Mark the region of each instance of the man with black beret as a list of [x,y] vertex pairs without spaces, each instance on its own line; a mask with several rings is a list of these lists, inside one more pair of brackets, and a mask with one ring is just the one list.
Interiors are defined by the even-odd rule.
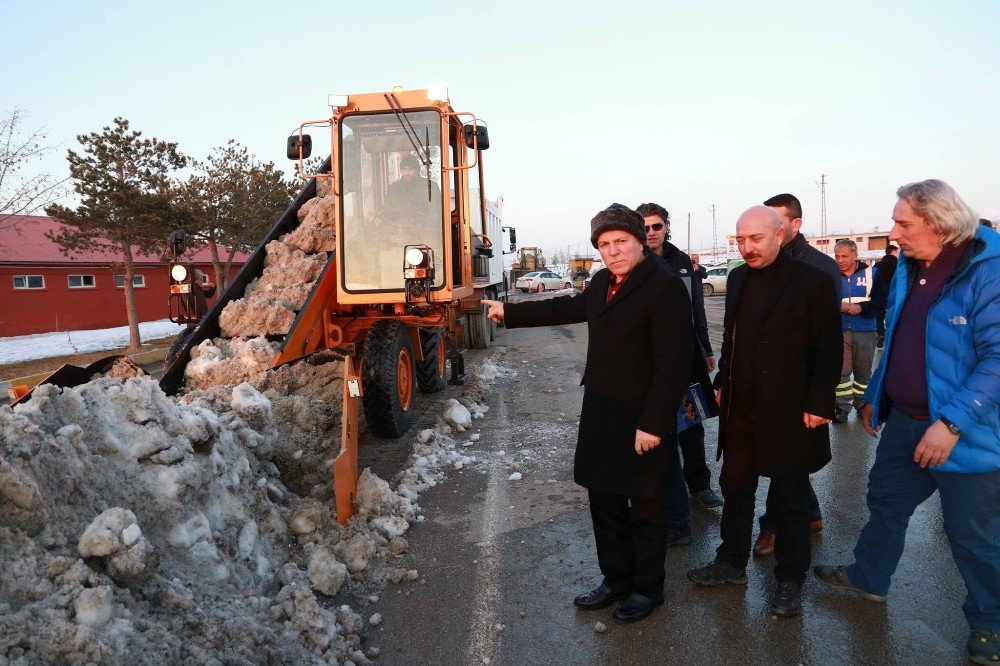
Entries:
[[516,304],[487,301],[489,316],[511,328],[588,322],[587,361],[581,383],[585,386],[574,466],[574,481],[588,489],[598,560],[603,579],[598,587],[575,598],[574,604],[584,610],[601,609],[621,600],[612,617],[621,622],[634,622],[647,616],[663,602],[664,562],[666,547],[666,495],[678,465],[677,447],[668,445],[676,440],[676,414],[690,374],[692,358],[692,320],[675,314],[690,311],[690,301],[682,281],[645,247],[646,236],[641,215],[616,203],[591,220],[591,240],[607,266],[594,275],[590,287],[582,293]]

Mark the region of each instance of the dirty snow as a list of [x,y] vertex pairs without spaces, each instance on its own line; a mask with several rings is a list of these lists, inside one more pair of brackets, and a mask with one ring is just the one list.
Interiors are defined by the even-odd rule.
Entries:
[[[129,326],[104,329],[69,331],[0,338],[0,365],[67,355],[82,354],[127,347],[129,343]],[[166,320],[139,323],[140,334],[143,340],[162,338],[173,336],[184,330],[186,326],[174,324]]]
[[409,550],[404,534],[422,519],[416,500],[421,492],[444,481],[446,470],[478,460],[455,442],[457,427],[443,416],[461,414],[461,424],[486,411],[485,399],[496,375],[481,366],[459,400],[445,403],[435,426],[414,434],[412,456],[390,483],[365,469],[360,477],[356,515],[343,527],[336,522],[329,466],[339,436],[339,411],[322,398],[339,394],[343,362],[334,352],[270,371],[266,366],[273,350],[264,338],[208,342],[195,357],[194,390],[179,398],[168,398],[151,378],[101,378],[71,389],[41,386],[25,404],[0,409],[0,551],[4,553],[0,586],[0,662],[183,662],[368,663],[379,651],[361,646],[364,627],[378,625],[345,606],[333,607],[325,600],[362,579],[406,585],[419,580],[419,572],[396,564]]
[[360,475],[355,515],[343,526],[336,521],[331,465],[339,449],[344,362],[339,353],[328,351],[270,370],[279,345],[266,338],[287,333],[334,249],[333,198],[323,191],[299,210],[300,227],[268,245],[264,272],[219,317],[223,336],[194,347],[185,370],[185,395],[168,398],[154,380],[115,372],[74,388],[39,387],[28,402],[0,412],[0,663],[370,663],[379,649],[362,647],[362,633],[382,620],[377,612],[366,619],[346,605],[334,606],[330,599],[362,581],[408,585],[421,579],[418,570],[399,566],[410,549],[404,535],[421,520],[419,494],[445,481],[446,472],[479,462],[470,447],[480,436],[458,437],[487,413],[486,396],[503,373],[503,349],[471,371],[471,380],[459,398],[443,401],[435,425],[413,435],[411,455],[394,478],[385,481],[366,468]]

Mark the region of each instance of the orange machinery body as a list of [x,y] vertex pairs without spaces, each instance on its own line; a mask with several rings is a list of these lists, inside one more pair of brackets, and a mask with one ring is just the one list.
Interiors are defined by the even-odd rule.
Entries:
[[[474,294],[472,267],[472,237],[481,235],[489,245],[491,241],[471,223],[477,206],[481,219],[486,217],[479,149],[468,151],[465,142],[454,145],[463,138],[462,116],[477,122],[473,114],[454,111],[448,102],[429,102],[427,90],[350,95],[350,105],[337,109],[329,120],[304,122],[299,131],[308,126],[327,125],[331,128],[331,172],[302,176],[331,179],[328,189],[336,199],[335,215],[338,246],[273,362],[274,367],[297,360],[322,349],[337,348],[347,353],[344,388],[344,428],[341,451],[334,464],[338,522],[344,523],[352,515],[357,475],[357,427],[358,399],[365,394],[361,380],[365,334],[377,321],[389,319],[403,323],[408,330],[417,362],[425,360],[419,332],[421,328],[444,329],[439,371],[444,375],[444,346],[451,350],[463,346],[462,313],[481,306]],[[344,244],[345,228],[343,196],[352,194],[345,190],[342,158],[342,126],[345,119],[362,114],[384,114],[393,119],[393,100],[405,111],[439,111],[441,145],[432,146],[440,153],[440,182],[451,189],[451,197],[441,196],[441,216],[443,248],[441,284],[418,304],[407,304],[404,289],[360,291],[348,289],[341,263],[346,254]],[[469,174],[474,168],[479,182],[471,187]],[[399,248],[399,271],[403,270],[403,247]],[[359,362],[358,371],[354,373],[353,362]]]
[[[391,318],[407,324],[415,341],[418,327],[445,327],[449,340],[462,338],[458,314],[478,306],[469,301],[474,292],[471,264],[471,238],[482,233],[471,225],[472,205],[484,216],[485,207],[480,178],[479,194],[475,201],[470,195],[469,170],[479,166],[480,156],[475,150],[471,157],[462,143],[459,150],[451,150],[461,136],[462,116],[477,121],[472,113],[454,111],[449,102],[430,102],[426,89],[351,95],[349,105],[338,109],[330,119],[304,122],[301,127],[327,125],[331,127],[331,169],[329,174],[302,174],[306,177],[331,179],[333,196],[339,199],[344,196],[341,157],[341,127],[344,119],[357,114],[392,114],[392,106],[387,96],[392,96],[403,110],[436,110],[440,113],[441,159],[442,180],[456,176],[454,187],[454,210],[449,205],[450,197],[442,197],[441,218],[447,227],[444,231],[443,286],[430,292],[430,303],[423,304],[428,316],[415,316],[407,305],[403,290],[353,291],[346,287],[343,272],[337,264],[344,255],[344,226],[342,201],[338,200],[335,209],[338,250],[274,362],[275,366],[290,362],[320,349],[335,347],[355,348],[351,355],[358,354],[357,346],[372,323],[378,319]],[[415,344],[417,359],[422,360],[420,346]],[[400,266],[402,271],[402,248],[399,248]]]

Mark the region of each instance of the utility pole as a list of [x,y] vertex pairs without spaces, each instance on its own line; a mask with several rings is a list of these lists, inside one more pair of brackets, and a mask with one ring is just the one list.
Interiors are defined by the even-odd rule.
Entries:
[[827,235],[827,221],[826,198],[826,178],[825,174],[821,174],[820,189],[821,187],[821,236],[824,237]]
[[688,212],[687,217],[687,252],[690,256],[691,250],[691,214],[692,213]]
[[713,239],[713,263],[718,263],[717,254],[717,235],[716,212],[716,206],[714,203],[711,208],[712,217]]

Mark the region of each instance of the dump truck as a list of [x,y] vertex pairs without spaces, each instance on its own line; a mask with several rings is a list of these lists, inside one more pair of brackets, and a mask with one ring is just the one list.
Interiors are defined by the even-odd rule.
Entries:
[[[503,227],[498,206],[486,201],[482,152],[489,148],[488,128],[474,113],[454,110],[447,89],[404,90],[397,87],[387,92],[329,96],[330,117],[303,122],[286,143],[287,156],[295,161],[306,185],[267,233],[237,275],[203,316],[204,295],[179,261],[171,265],[171,316],[189,324],[168,353],[160,386],[174,394],[183,384],[185,368],[195,345],[221,336],[220,317],[228,305],[243,297],[249,285],[264,273],[267,244],[297,230],[300,209],[319,196],[332,203],[335,249],[322,254],[323,268],[286,333],[268,335],[281,344],[271,367],[298,361],[318,352],[335,353],[344,359],[343,395],[329,397],[343,404],[340,453],[333,463],[338,521],[350,518],[357,477],[358,411],[362,407],[369,430],[379,437],[398,438],[411,428],[417,391],[430,394],[464,380],[464,349],[489,347],[496,331],[482,299],[505,300],[508,294],[502,263],[504,231],[510,235],[509,252],[514,252],[515,230]],[[304,168],[312,150],[311,127],[330,128],[330,156],[312,174]]]
[[589,256],[575,256],[570,259],[568,263],[568,268],[569,276],[575,288],[580,289],[584,289],[586,280],[590,277],[591,269],[594,264],[594,258]]

